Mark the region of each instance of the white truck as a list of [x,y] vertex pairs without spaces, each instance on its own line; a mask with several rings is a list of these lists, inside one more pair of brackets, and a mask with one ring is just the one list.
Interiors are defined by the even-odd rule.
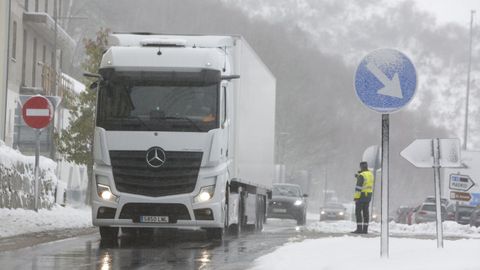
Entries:
[[94,143],[94,182],[92,186],[92,223],[99,228],[102,240],[116,240],[120,229],[124,232],[150,231],[154,228],[201,228],[206,230],[206,237],[220,239],[226,231],[237,232],[248,226],[261,229],[265,220],[266,209],[274,172],[274,139],[276,78],[241,36],[165,35],[147,34],[112,34],[109,39],[110,48],[104,53],[99,71],[98,91]]

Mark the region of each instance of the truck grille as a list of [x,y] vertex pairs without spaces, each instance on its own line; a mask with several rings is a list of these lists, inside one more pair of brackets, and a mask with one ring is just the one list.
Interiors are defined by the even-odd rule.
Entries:
[[153,168],[148,165],[146,161],[146,151],[110,151],[110,156],[115,184],[118,191],[128,193],[156,197],[176,194],[189,193],[193,191],[195,187],[202,158],[203,152],[179,152],[175,151],[165,152],[166,159],[164,165],[158,168]]
[[119,218],[122,219],[132,219],[133,222],[139,222],[140,216],[169,216],[169,223],[175,223],[179,220],[191,220],[190,215],[186,206],[182,204],[160,204],[138,203],[129,203],[124,205],[121,211]]

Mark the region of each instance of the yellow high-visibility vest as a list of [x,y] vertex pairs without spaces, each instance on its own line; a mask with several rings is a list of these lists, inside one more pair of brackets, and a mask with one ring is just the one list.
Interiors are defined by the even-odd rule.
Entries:
[[359,174],[362,175],[362,176],[364,180],[361,191],[356,191],[354,194],[354,199],[359,199],[361,196],[362,191],[366,197],[368,194],[373,192],[373,185],[374,180],[372,172],[368,170],[369,171],[364,171]]

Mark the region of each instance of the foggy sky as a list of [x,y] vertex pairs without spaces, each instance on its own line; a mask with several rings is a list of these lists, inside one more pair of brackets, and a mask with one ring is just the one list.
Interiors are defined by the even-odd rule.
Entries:
[[[364,149],[373,144],[380,144],[380,115],[367,109],[358,101],[353,88],[353,72],[360,59],[369,51],[382,47],[394,47],[409,55],[416,66],[419,82],[416,97],[407,109],[391,115],[391,206],[414,204],[433,192],[433,174],[431,170],[417,169],[399,156],[399,152],[417,138],[452,137],[462,136],[468,41],[468,28],[454,24],[437,25],[434,17],[416,8],[412,2],[393,3],[381,0],[356,1],[340,0],[319,1],[315,0],[164,0],[160,1],[148,0],[131,1],[125,0],[84,0],[75,2],[72,13],[90,16],[89,22],[72,22],[68,30],[76,38],[92,37],[100,27],[125,32],[133,31],[167,33],[242,34],[277,77],[277,103],[276,124],[277,138],[281,131],[285,137],[276,143],[277,149],[284,146],[285,156],[276,158],[285,160],[292,182],[300,170],[308,170],[316,184],[311,187],[315,195],[323,185],[325,168],[328,172],[329,187],[336,190],[342,199],[351,200],[354,183],[353,175],[357,169]],[[480,146],[477,103],[479,103],[480,71],[480,41],[476,41],[472,77],[477,80],[471,86],[471,147]],[[83,56],[79,52],[78,61]]]

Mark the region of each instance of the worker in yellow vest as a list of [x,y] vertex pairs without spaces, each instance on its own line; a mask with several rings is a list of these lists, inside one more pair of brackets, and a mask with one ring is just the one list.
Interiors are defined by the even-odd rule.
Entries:
[[354,196],[355,206],[355,212],[357,225],[357,229],[352,233],[364,234],[368,234],[369,214],[369,204],[371,200],[372,196],[374,180],[372,172],[368,170],[368,163],[363,160],[360,164],[360,170],[355,175],[356,179],[356,183]]

